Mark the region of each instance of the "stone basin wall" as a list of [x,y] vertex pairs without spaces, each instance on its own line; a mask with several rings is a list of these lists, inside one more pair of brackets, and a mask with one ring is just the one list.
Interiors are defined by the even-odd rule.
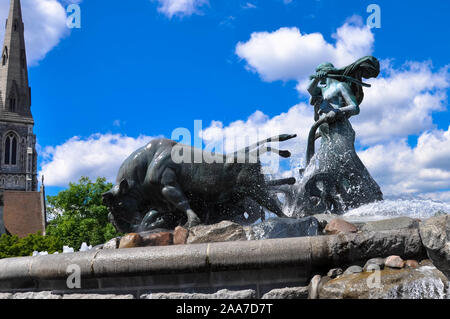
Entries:
[[[416,296],[427,298],[445,297],[448,293],[448,279],[444,276],[448,262],[447,246],[448,215],[422,222],[402,219],[362,225],[353,225],[339,219],[309,218],[307,224],[279,227],[273,222],[250,229],[226,222],[217,225],[203,226],[183,232],[182,241],[174,245],[177,232],[168,234],[130,234],[89,252],[31,257],[25,257],[0,260],[0,298],[82,298],[138,298],[149,299],[172,298],[183,299],[214,298],[234,299],[273,298],[383,298],[402,298]],[[69,289],[67,285],[70,265],[78,265],[81,277],[81,289]],[[380,267],[381,283],[389,292],[379,289],[378,293],[367,285],[367,278],[375,273],[374,264]],[[301,237],[261,239],[263,233],[272,236],[285,236],[279,229],[284,229],[291,235],[302,231],[309,236]],[[138,247],[117,249],[118,245],[126,248],[125,244]],[[264,233],[256,231],[266,226]],[[204,243],[206,237],[211,241],[222,241]],[[352,294],[347,291],[358,291]]]

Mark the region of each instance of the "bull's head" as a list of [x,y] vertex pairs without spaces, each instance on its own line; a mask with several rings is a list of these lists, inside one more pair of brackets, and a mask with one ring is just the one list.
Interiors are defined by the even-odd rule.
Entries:
[[104,206],[107,206],[110,213],[110,219],[111,221],[118,231],[127,232],[135,225],[140,223],[141,216],[140,216],[138,199],[134,196],[130,186],[127,180],[123,179],[120,183],[107,192],[102,194]]

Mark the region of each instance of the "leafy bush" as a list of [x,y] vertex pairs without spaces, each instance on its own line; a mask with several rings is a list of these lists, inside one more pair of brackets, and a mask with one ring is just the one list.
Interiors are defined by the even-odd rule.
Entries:
[[53,236],[44,236],[39,233],[35,233],[23,238],[19,238],[18,236],[5,234],[0,237],[0,259],[4,258],[26,256],[31,256],[34,251],[46,251],[51,254],[57,251],[60,252],[62,249],[62,245],[61,241],[57,238]]
[[106,192],[114,185],[107,183],[105,178],[98,178],[94,183],[87,177],[81,177],[78,183],[70,183],[69,188],[60,192],[55,196],[47,196],[47,208],[48,216],[50,220],[46,230],[46,236],[36,233],[23,238],[17,236],[3,235],[0,238],[0,258],[27,256],[32,255],[33,251],[46,251],[51,254],[57,251],[62,252],[63,246],[69,246],[78,251],[84,241],[93,246],[104,243],[109,240],[120,235],[108,221],[108,212],[106,207],[102,203],[102,193]]
[[47,229],[47,235],[56,237],[65,245],[78,249],[84,241],[93,246],[104,243],[112,238],[119,236],[112,225],[108,222],[108,213],[107,209],[102,202],[102,194],[107,191],[114,185],[107,183],[105,178],[98,178],[94,183],[87,177],[81,177],[78,183],[70,183],[69,188],[60,192],[55,196],[47,196],[47,209],[50,220]]

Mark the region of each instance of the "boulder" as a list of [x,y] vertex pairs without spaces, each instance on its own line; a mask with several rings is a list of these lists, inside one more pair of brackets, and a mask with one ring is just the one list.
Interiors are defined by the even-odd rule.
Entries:
[[113,238],[104,244],[102,249],[117,249],[119,246],[120,242],[120,238]]
[[307,299],[308,297],[308,287],[286,287],[288,288],[274,289],[268,292],[262,296],[262,299]]
[[324,230],[326,234],[330,235],[346,233],[354,233],[358,231],[358,229],[355,225],[344,220],[339,218],[338,218],[331,220],[326,226]]
[[365,264],[363,268],[364,271],[368,271],[379,270],[383,269],[385,265],[385,258],[371,258],[373,259],[369,259]]
[[359,273],[363,272],[363,268],[357,265],[354,265],[349,267],[344,271],[343,275],[345,275]]
[[334,268],[330,270],[329,270],[327,274],[327,276],[331,278],[335,278],[343,274],[343,270],[340,268]]
[[161,232],[159,233],[152,233],[141,236],[142,240],[142,242],[141,246],[163,246],[172,245],[173,243],[173,234],[169,232]]
[[255,225],[251,227],[250,231],[248,233],[249,240],[256,240],[280,238],[302,237],[309,236],[315,236],[319,234],[319,224],[316,218],[311,216],[301,218],[273,218]]
[[196,293],[154,293],[141,295],[140,299],[256,299],[256,292],[250,289],[246,290],[238,291],[232,291],[224,289],[212,294]]
[[308,299],[318,299],[319,295],[319,286],[322,279],[323,278],[319,275],[315,275],[311,280],[309,285],[308,288]]
[[17,293],[13,294],[12,298],[10,299],[62,299],[62,296],[57,294],[52,294],[52,292],[50,291],[44,291],[40,292],[29,292]]
[[203,225],[192,227],[189,232],[189,235],[187,241],[188,244],[201,243],[217,242],[236,241],[247,240],[246,235],[244,230],[242,226],[238,224],[234,223],[230,221],[223,221],[219,223],[211,225]]
[[137,233],[129,233],[122,237],[120,240],[119,248],[130,248],[139,247],[142,243],[142,237]]
[[440,270],[450,279],[450,215],[445,215],[443,216],[433,217],[421,223],[419,229],[422,241],[429,257],[435,266]]
[[175,245],[179,245],[186,244],[189,233],[189,232],[186,228],[179,226],[177,226],[174,231],[173,234],[173,244]]
[[414,268],[415,268],[419,267],[419,263],[415,260],[406,260],[405,263],[405,267]]
[[446,293],[448,290],[448,280],[440,271],[433,266],[421,266],[415,269],[411,268],[396,269],[386,268],[378,272],[371,273],[367,272],[356,274],[344,275],[328,281],[321,286],[318,294],[320,299],[441,299],[446,298]]
[[399,256],[394,255],[387,257],[385,261],[385,266],[388,267],[393,268],[397,268],[399,269],[404,267],[405,263],[403,259]]
[[362,227],[361,231],[383,231],[403,229],[411,229],[419,227],[419,220],[408,217],[398,217],[396,218],[388,219],[368,222]]

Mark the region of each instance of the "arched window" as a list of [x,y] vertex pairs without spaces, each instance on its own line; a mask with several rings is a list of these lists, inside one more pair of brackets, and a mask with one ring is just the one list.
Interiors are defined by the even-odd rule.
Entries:
[[4,147],[5,151],[4,162],[7,165],[16,165],[17,163],[17,148],[18,144],[16,135],[13,133],[9,133],[6,138],[5,141]]
[[6,64],[8,57],[8,49],[5,45],[2,55],[2,65],[4,66]]

